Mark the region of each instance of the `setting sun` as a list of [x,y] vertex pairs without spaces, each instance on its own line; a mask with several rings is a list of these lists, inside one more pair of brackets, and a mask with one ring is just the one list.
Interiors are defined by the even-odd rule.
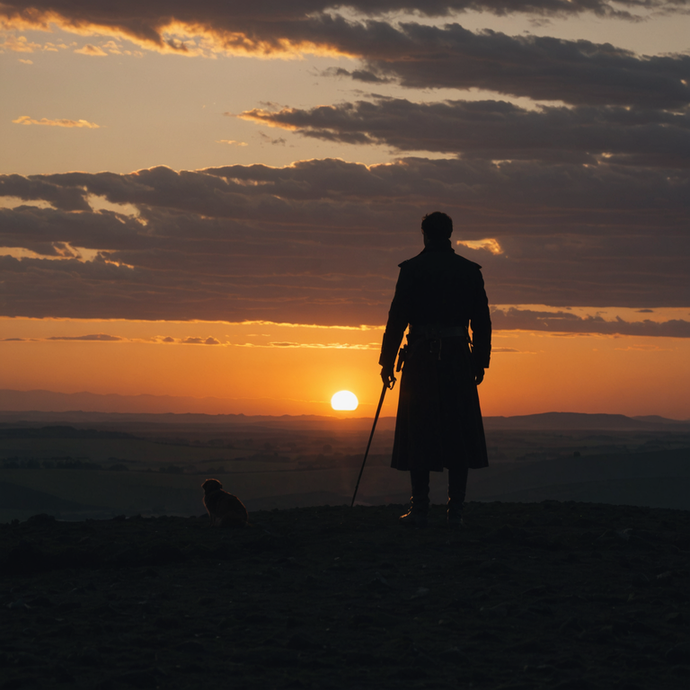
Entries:
[[359,404],[356,396],[350,391],[343,390],[336,393],[332,396],[331,405],[334,410],[347,411],[356,410]]

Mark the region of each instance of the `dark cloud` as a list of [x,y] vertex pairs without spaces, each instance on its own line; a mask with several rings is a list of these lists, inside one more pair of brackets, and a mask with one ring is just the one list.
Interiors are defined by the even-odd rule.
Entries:
[[685,172],[611,165],[545,164],[528,160],[498,165],[485,160],[433,160],[409,158],[390,164],[368,166],[336,160],[307,160],[282,168],[254,165],[179,172],[159,167],[125,175],[75,173],[27,177],[21,193],[37,202],[45,189],[55,198],[88,198],[91,193],[137,208],[138,217],[107,211],[77,211],[29,206],[0,210],[0,246],[35,248],[62,246],[97,251],[93,262],[73,257],[24,259],[0,256],[0,313],[8,316],[300,322],[333,325],[379,324],[384,322],[397,275],[397,263],[421,251],[419,223],[423,214],[440,208],[455,218],[455,240],[493,239],[497,254],[456,245],[457,251],[482,264],[492,303],[649,308],[690,306],[690,288],[687,280],[690,240],[687,233],[690,181]]
[[79,336],[53,336],[46,339],[56,341],[58,340],[63,341],[89,341],[112,342],[121,341],[122,337],[102,334],[94,334]]
[[640,322],[632,322],[621,319],[607,320],[600,316],[589,316],[581,317],[569,312],[560,311],[556,313],[523,309],[510,308],[506,310],[492,309],[492,323],[497,330],[522,330],[558,333],[592,333],[610,335],[686,338],[690,338],[690,321],[676,319],[658,322],[647,319]]
[[635,19],[646,11],[666,12],[683,11],[688,7],[688,0],[349,0],[343,4],[328,0],[293,0],[289,3],[279,0],[256,0],[249,4],[242,0],[202,0],[192,3],[181,0],[154,0],[144,3],[133,0],[123,0],[117,3],[94,3],[89,0],[4,0],[0,9],[0,16],[30,25],[44,26],[53,21],[75,29],[92,29],[97,26],[116,35],[123,34],[146,44],[185,52],[186,45],[164,36],[166,29],[180,23],[226,37],[229,44],[257,49],[264,43],[263,51],[277,46],[281,39],[300,41],[300,34],[306,31],[310,20],[341,7],[347,7],[362,15],[371,17],[404,12],[440,17],[467,11],[486,12],[497,15],[528,14],[540,17],[573,15],[591,13],[599,16]]
[[414,103],[403,99],[379,98],[371,102],[365,101],[318,107],[308,110],[290,108],[274,111],[256,109],[242,113],[240,117],[269,125],[295,130],[302,135],[354,144],[384,144],[400,151],[429,151],[500,160],[522,159],[595,163],[598,156],[605,156],[608,163],[681,167],[690,167],[690,117],[689,113],[676,114],[658,110],[615,107],[541,107],[535,110],[525,109],[504,101],[451,101],[431,103]]
[[278,145],[285,146],[286,141],[283,137],[273,138],[269,136],[262,132],[259,133],[260,138],[266,143],[273,145]]
[[359,44],[367,44],[356,53],[364,59],[366,82],[378,79],[395,79],[405,87],[426,88],[479,89],[540,100],[555,100],[577,105],[634,105],[652,108],[682,108],[690,102],[690,55],[640,56],[609,44],[597,44],[584,40],[566,40],[549,37],[521,36],[514,37],[490,30],[472,32],[455,23],[439,27],[408,23],[394,28],[382,22],[371,22],[359,28]]
[[560,100],[574,104],[633,104],[651,107],[682,107],[690,103],[690,55],[644,57],[608,44],[530,36],[513,37],[493,31],[472,32],[453,22],[441,27],[409,22],[394,25],[386,16],[406,11],[429,16],[444,17],[469,9],[499,14],[525,13],[540,17],[590,12],[602,16],[632,17],[629,11],[686,12],[690,4],[689,0],[536,0],[532,2],[504,0],[442,0],[434,1],[354,0],[340,6],[357,10],[364,19],[354,22],[332,12],[334,4],[320,0],[259,0],[253,3],[210,0],[192,3],[181,0],[144,2],[95,3],[90,0],[8,0],[0,5],[0,14],[11,24],[46,26],[52,21],[77,31],[90,30],[118,36],[124,35],[150,48],[191,53],[192,47],[164,35],[167,29],[177,33],[183,25],[188,34],[214,39],[219,49],[260,54],[282,53],[286,50],[327,50],[361,58],[364,63],[349,75],[366,83],[380,83],[393,79],[408,87],[430,88],[482,89],[541,100]]

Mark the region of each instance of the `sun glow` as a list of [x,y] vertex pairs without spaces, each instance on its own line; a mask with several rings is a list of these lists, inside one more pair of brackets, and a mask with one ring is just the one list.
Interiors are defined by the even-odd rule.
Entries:
[[352,392],[344,390],[334,394],[331,399],[331,405],[334,410],[349,411],[356,410],[358,406],[358,399]]

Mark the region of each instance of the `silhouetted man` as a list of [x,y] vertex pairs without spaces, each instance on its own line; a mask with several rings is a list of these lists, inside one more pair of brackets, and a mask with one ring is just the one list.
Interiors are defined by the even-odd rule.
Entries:
[[[426,526],[429,503],[429,472],[448,468],[448,525],[454,528],[462,524],[462,509],[465,498],[468,468],[488,467],[486,447],[477,390],[489,365],[491,342],[491,326],[488,302],[479,265],[456,254],[451,245],[452,219],[444,213],[434,212],[424,217],[421,225],[425,249],[417,256],[400,264],[400,273],[390,310],[379,361],[384,384],[393,379],[396,354],[407,326],[409,330],[400,389],[392,463],[394,469],[410,471],[412,493],[410,510],[400,518],[401,524],[416,527]],[[473,340],[471,351],[467,325],[472,328]]]

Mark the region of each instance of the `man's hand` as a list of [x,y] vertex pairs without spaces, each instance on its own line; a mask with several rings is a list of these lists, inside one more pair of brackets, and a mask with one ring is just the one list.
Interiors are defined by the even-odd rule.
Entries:
[[393,365],[387,367],[382,367],[381,372],[381,378],[384,384],[389,388],[391,388],[393,383],[396,379],[395,380]]
[[475,377],[475,381],[476,385],[480,385],[484,378],[485,369],[481,367],[477,367],[476,370]]

